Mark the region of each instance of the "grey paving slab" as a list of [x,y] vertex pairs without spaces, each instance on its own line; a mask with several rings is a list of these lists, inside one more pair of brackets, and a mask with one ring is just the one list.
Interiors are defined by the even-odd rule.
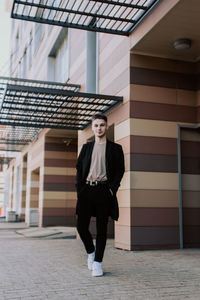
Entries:
[[75,238],[76,236],[76,229],[62,226],[53,226],[55,227],[50,227],[40,228],[34,227],[18,229],[17,228],[16,233],[23,235],[24,237],[33,238],[46,238],[50,237],[52,239],[63,238],[67,237],[71,238]]
[[[171,300],[183,300],[187,299],[196,300],[200,300],[200,249],[193,249],[162,251],[142,251],[132,252],[120,250],[113,247],[113,240],[108,240],[103,266],[105,274],[103,277],[93,278],[86,265],[87,257],[84,251],[81,241],[72,238],[66,239],[46,239],[39,235],[39,228],[37,238],[25,237],[24,235],[16,233],[16,226],[7,226],[1,223],[0,226],[0,300],[12,299],[35,300],[43,300],[47,299],[56,300],[103,300],[152,300],[156,299]],[[62,228],[58,228],[59,233]],[[68,233],[71,234],[69,229]]]

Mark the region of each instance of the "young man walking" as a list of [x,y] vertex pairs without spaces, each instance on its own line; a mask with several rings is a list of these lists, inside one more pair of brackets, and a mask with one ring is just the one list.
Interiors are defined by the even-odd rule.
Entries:
[[[77,216],[77,230],[88,254],[88,266],[89,270],[92,270],[92,276],[102,276],[103,272],[101,263],[102,263],[107,237],[107,227],[109,215],[115,220],[118,220],[119,214],[119,210],[116,195],[118,189],[124,172],[124,157],[121,145],[111,142],[106,138],[107,122],[107,117],[100,114],[95,114],[92,119],[92,127],[95,137],[95,141],[84,144],[79,155],[76,166],[77,170],[76,183],[78,197],[76,210]],[[97,232],[96,239],[96,247],[94,246],[92,237],[89,228],[90,220],[92,216],[96,216],[96,228]]]

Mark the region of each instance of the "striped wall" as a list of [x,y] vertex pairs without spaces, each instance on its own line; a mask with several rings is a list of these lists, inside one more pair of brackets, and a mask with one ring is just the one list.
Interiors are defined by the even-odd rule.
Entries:
[[[129,46],[130,48],[129,41],[126,37],[117,36],[113,35],[99,34],[99,92],[103,94],[123,96],[123,104],[121,104],[107,114],[108,118],[108,124],[111,129],[112,125],[114,128],[114,141],[118,143],[122,144],[116,135],[116,126],[122,123],[129,118],[129,91],[130,87],[129,82],[129,67],[130,63]],[[124,214],[124,200],[129,201],[129,190],[123,190],[119,189],[118,194],[117,194],[120,212],[120,218],[118,222],[115,222],[114,230],[115,246],[123,248],[128,249],[130,244],[130,237],[129,218],[128,213],[125,218],[123,218]],[[122,194],[125,193],[127,197],[125,199]],[[128,169],[126,164],[126,169],[125,173],[127,173]],[[122,145],[125,151],[126,145]],[[127,226],[123,227],[125,223]]]
[[39,205],[39,184],[40,172],[39,168],[37,169],[32,171],[31,174],[30,191],[30,207],[29,205],[30,211],[35,210],[33,211],[38,211]]
[[[99,33],[98,36],[98,48],[99,52],[98,61],[99,70],[98,75],[99,89],[99,93],[106,94],[123,96],[124,102],[125,103],[121,104],[107,114],[108,118],[108,124],[110,128],[114,127],[129,118],[129,91],[130,87],[129,80],[129,67],[130,63],[129,50],[129,41],[126,37],[122,37],[110,35],[103,34]],[[128,249],[130,242],[130,230],[127,226],[125,229],[125,232],[121,230],[120,222],[115,222],[115,228],[113,228],[113,223],[110,219],[108,229],[109,238],[113,236],[113,230],[117,246],[122,245],[122,242],[125,238],[125,246],[124,248]],[[90,126],[83,131],[78,132],[78,150],[80,150],[82,145],[93,136],[93,133]],[[124,206],[123,200],[124,198],[120,195],[121,191],[118,191],[119,206]],[[92,233],[95,235],[95,221],[96,220],[92,219],[91,226]],[[119,139],[114,136],[114,139],[117,143]],[[128,188],[125,192],[128,194],[129,193]],[[127,148],[126,145],[123,145],[124,149]]]
[[45,137],[45,142],[44,175],[43,200],[42,216],[43,215],[42,221],[42,225],[45,226],[61,225],[74,226],[76,221],[75,216],[76,197],[75,186],[75,175],[76,173],[75,168],[77,156],[77,144],[76,140],[71,140],[70,144],[67,146],[64,142],[65,139],[56,137]]
[[194,124],[197,120],[196,96],[197,78],[195,71],[195,65],[167,60],[136,55],[131,55],[130,70],[130,87],[129,118],[116,126],[116,139],[123,145],[126,150],[126,173],[123,179],[120,199],[123,197],[123,206],[120,211],[121,216],[118,224],[120,237],[123,236],[120,243],[115,244],[120,247],[126,247],[128,239],[130,237],[130,249],[144,249],[175,248],[179,247],[179,223],[178,200],[178,179],[177,148],[178,124]]
[[[129,40],[125,37],[97,33],[98,45],[98,53],[99,51],[98,60],[98,92],[102,94],[118,95],[122,96],[126,102],[129,98],[129,66],[130,62],[129,51]],[[86,52],[86,33],[83,31],[79,31],[72,29],[70,31],[70,82],[81,84],[81,90],[85,91],[85,74],[86,70],[85,66]],[[119,108],[117,108],[109,114],[109,121],[110,125],[118,123],[127,118],[128,106],[121,105],[120,107],[121,113],[119,113]],[[85,130],[78,132],[78,151],[87,139],[91,138],[93,134],[90,127]]]
[[194,130],[182,129],[181,134],[181,149],[182,185],[183,211],[183,241],[184,247],[200,247],[200,131]]

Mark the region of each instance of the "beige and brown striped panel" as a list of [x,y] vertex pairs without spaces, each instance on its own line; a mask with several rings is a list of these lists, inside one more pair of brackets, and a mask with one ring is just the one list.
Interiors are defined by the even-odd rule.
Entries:
[[75,180],[75,176],[76,172],[75,168],[77,156],[77,145],[76,140],[72,140],[69,146],[68,146],[63,142],[63,138],[46,137],[45,146],[44,174],[44,183],[43,206],[43,226],[61,225],[74,226],[75,224],[75,211],[76,201]]
[[[130,249],[173,248],[179,247],[179,223],[178,200],[178,172],[177,149],[178,124],[185,124],[192,125],[198,123],[197,114],[197,77],[194,64],[176,62],[163,59],[159,59],[142,56],[131,55],[130,80],[130,117],[122,122],[116,125],[115,138],[125,148],[126,166],[127,171],[122,182],[122,186],[119,192],[120,212],[120,218],[117,224],[117,230],[119,237],[115,245],[127,247],[128,241],[130,238]],[[123,241],[120,239],[123,234]]]
[[[99,34],[99,92],[103,94],[120,95],[124,98],[123,104],[121,104],[110,112],[108,114],[108,121],[109,125],[114,124],[115,127],[125,121],[129,118],[130,111],[129,104],[130,95],[129,72],[130,67],[129,44],[129,40],[125,37],[111,36],[103,34]],[[129,194],[129,189],[123,190],[120,189],[118,193],[119,204],[120,208],[120,220],[115,223],[115,242],[116,246],[122,248],[129,249],[130,241],[130,217],[128,220],[128,212],[129,208],[124,207],[123,199],[129,206],[130,197]],[[126,173],[128,169],[128,158],[129,152],[128,147],[125,142],[123,145],[126,157]],[[118,142],[118,138],[116,135],[116,129],[115,131],[115,141]]]
[[32,171],[31,174],[30,191],[30,209],[38,209],[39,207],[39,175],[39,169]]

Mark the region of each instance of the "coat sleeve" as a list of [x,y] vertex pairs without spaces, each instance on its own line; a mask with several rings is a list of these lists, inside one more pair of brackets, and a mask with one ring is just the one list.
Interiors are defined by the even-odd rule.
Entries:
[[83,160],[85,153],[86,146],[85,144],[83,145],[77,160],[76,167],[77,171],[76,176],[76,188],[78,192],[83,184]]
[[115,170],[114,177],[113,177],[111,182],[110,183],[110,187],[113,192],[116,193],[120,185],[121,180],[123,176],[125,170],[124,163],[124,154],[121,145],[117,144],[116,147],[114,156],[115,158]]

